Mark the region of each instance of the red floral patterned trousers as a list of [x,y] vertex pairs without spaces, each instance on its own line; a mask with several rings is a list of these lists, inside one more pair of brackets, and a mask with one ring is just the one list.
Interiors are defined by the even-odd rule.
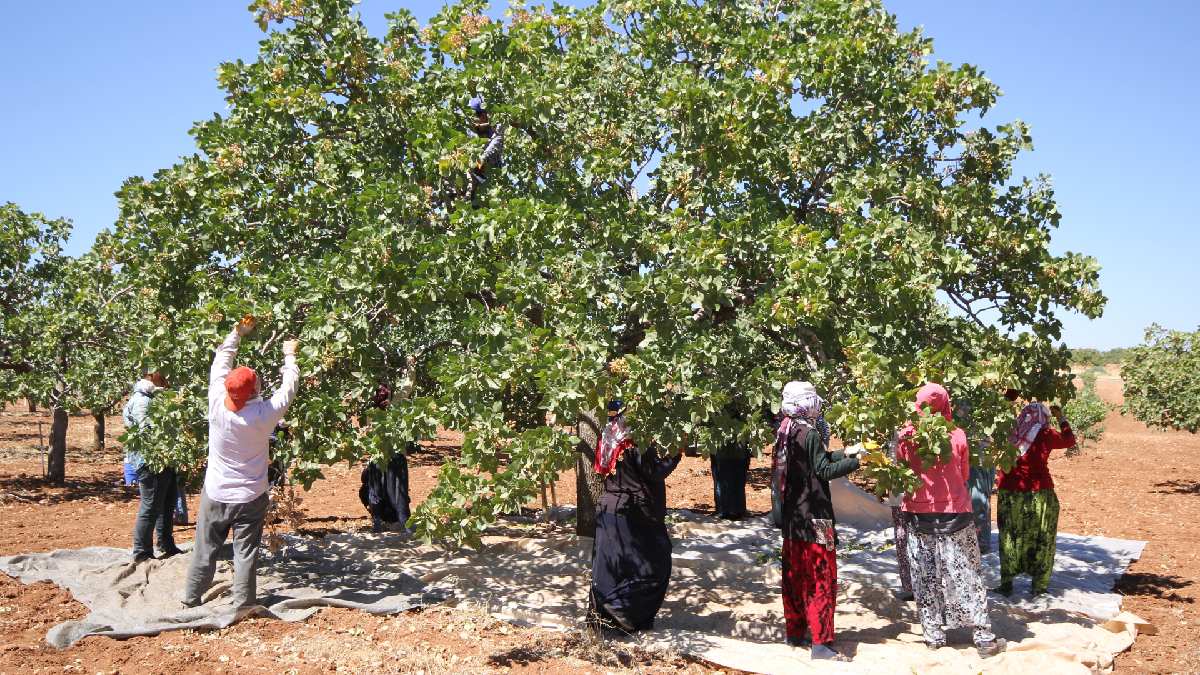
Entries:
[[787,637],[802,640],[810,632],[813,644],[830,644],[834,638],[834,615],[837,587],[835,551],[813,542],[785,539],[783,545],[783,570],[782,591]]

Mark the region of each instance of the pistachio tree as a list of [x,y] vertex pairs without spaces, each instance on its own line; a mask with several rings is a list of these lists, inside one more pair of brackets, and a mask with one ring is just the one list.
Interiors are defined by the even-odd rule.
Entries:
[[[993,433],[1012,417],[999,393],[1011,385],[1045,398],[1067,391],[1058,310],[1098,316],[1104,304],[1094,259],[1048,250],[1059,216],[1048,179],[1014,177],[1013,160],[1032,143],[1024,123],[982,124],[1000,91],[973,66],[931,62],[932,42],[919,32],[904,32],[878,2],[621,0],[580,8],[513,5],[496,21],[477,0],[449,4],[423,27],[404,9],[390,15],[386,35],[370,36],[346,0],[259,0],[250,7],[266,34],[255,61],[224,63],[217,72],[229,109],[192,127],[197,152],[147,178],[131,177],[122,188],[112,253],[163,309],[137,356],[163,364],[180,388],[151,414],[176,422],[155,427],[191,443],[147,443],[147,451],[203,455],[203,375],[215,343],[244,312],[258,316],[260,328],[239,356],[262,372],[273,372],[284,335],[301,339],[302,389],[288,416],[295,430],[284,450],[297,478],[310,483],[329,463],[385,458],[442,427],[464,432],[462,451],[443,466],[437,487],[412,518],[423,533],[472,542],[495,516],[518,507],[587,451],[606,398],[623,397],[640,447],[695,447],[705,454],[734,439],[761,445],[768,437],[757,411],[773,403],[787,379],[811,379],[835,405],[831,419],[845,440],[884,440],[914,413],[911,395],[925,379],[944,381],[953,395],[974,397],[978,423]],[[505,139],[501,164],[478,161],[488,140],[467,100],[484,99],[490,124]],[[369,399],[380,381],[400,386],[392,406],[372,409]]]
[[93,414],[97,449],[103,449],[104,418],[124,395],[134,373],[128,366],[129,342],[136,338],[137,321],[147,310],[147,303],[132,294],[136,284],[122,282],[123,277],[112,261],[102,257],[108,235],[102,235],[92,251],[75,259],[62,254],[62,248],[70,233],[71,223],[64,219],[49,220],[40,214],[27,214],[11,202],[0,210],[4,282],[0,297],[5,312],[0,335],[0,349],[4,350],[0,369],[10,373],[0,397],[8,401],[19,395],[47,403],[51,412],[47,469],[49,480],[59,484],[65,479],[66,437],[70,414],[88,410]]
[[1152,427],[1184,430],[1195,433],[1200,429],[1200,330],[1193,332],[1169,330],[1155,324],[1146,329],[1144,342],[1128,351],[1122,363],[1121,374],[1124,381],[1124,411]]

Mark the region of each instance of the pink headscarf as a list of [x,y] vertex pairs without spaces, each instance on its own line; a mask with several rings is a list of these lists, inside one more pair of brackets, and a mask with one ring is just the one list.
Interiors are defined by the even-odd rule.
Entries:
[[927,406],[933,411],[941,413],[948,422],[952,419],[950,397],[947,390],[942,385],[935,383],[927,383],[920,388],[917,394],[915,406],[918,412],[924,412],[923,408]]

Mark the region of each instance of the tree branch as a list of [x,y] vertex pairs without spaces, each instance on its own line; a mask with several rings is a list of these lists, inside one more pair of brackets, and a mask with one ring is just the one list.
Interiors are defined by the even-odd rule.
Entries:
[[0,361],[0,370],[6,370],[22,374],[32,372],[32,365],[26,362]]

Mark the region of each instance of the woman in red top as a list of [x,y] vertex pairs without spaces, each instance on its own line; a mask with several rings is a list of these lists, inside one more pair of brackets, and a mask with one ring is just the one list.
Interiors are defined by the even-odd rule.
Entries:
[[[997,484],[1001,582],[998,591],[1005,595],[1011,594],[1013,579],[1020,573],[1030,574],[1033,595],[1047,592],[1055,557],[1059,505],[1048,466],[1049,453],[1053,450],[1073,447],[1077,441],[1060,407],[1034,402],[1024,408],[1009,439],[1021,453],[1011,470],[1000,474]],[[1053,429],[1048,423],[1051,416],[1058,420],[1059,430]]]

